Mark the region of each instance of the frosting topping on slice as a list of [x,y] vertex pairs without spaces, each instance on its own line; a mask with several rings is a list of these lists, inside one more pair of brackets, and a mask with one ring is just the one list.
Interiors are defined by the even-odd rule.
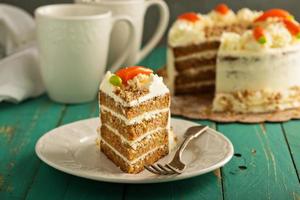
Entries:
[[153,70],[140,66],[130,66],[132,67],[128,67],[118,70],[115,74],[123,80],[121,81],[125,83],[123,84],[127,84],[128,81],[132,79],[136,76],[140,74],[151,75],[149,74],[153,73]]

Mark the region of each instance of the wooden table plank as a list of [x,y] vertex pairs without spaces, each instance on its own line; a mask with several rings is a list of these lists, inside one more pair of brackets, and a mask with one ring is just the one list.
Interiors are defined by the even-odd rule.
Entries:
[[26,199],[47,200],[59,199],[63,199],[64,194],[66,190],[71,175],[66,174],[53,168],[49,166],[42,162],[37,171],[37,173],[33,180],[33,182],[27,194],[26,195]]
[[[282,124],[287,141],[289,146],[290,152],[292,156],[294,164],[297,170],[297,172],[299,183],[300,181],[300,121],[298,120],[293,120]],[[300,200],[300,195],[299,198]]]
[[[39,169],[37,175],[34,180],[33,184],[28,194],[26,199],[44,199],[42,200],[51,199],[64,199],[62,198],[71,199],[79,199],[88,199],[94,195],[95,198],[105,198],[110,197],[112,189],[110,184],[106,183],[90,181],[85,179],[80,178],[60,172],[50,167],[43,163]],[[91,103],[75,105],[68,105],[64,116],[61,122],[61,125],[75,121],[92,117],[98,116],[98,104],[96,100]],[[123,185],[115,185],[113,189],[117,200],[122,198],[122,197]],[[98,190],[101,189],[101,192]]]
[[122,184],[118,184],[108,183],[96,181],[89,180],[77,177],[72,177],[65,195],[64,198],[66,200],[73,200],[77,199],[84,200],[93,200],[106,199],[113,200],[122,199],[124,190],[124,185]]
[[153,200],[151,199],[160,200],[164,200],[173,199],[174,195],[173,184],[171,183],[161,183],[159,184],[134,184],[126,185],[125,188],[124,196],[123,200],[141,200],[139,199],[148,200]]
[[45,132],[56,126],[63,108],[61,105],[52,103],[47,97],[36,98],[17,105],[5,103],[0,104],[0,175],[1,179],[0,190],[0,199],[16,199],[23,198],[27,191],[31,183],[33,177],[40,162],[36,156],[34,150],[35,144],[38,138]]
[[174,182],[173,185],[174,197],[173,199],[179,200],[183,199],[196,200],[201,199],[205,200],[222,199],[222,192],[221,179],[214,173],[213,172],[203,175],[190,179],[185,180],[178,182]]
[[300,189],[295,170],[293,164],[280,124],[272,123],[274,124],[269,123],[265,124],[257,124],[253,125],[245,124],[221,124],[217,126],[219,131],[224,133],[232,142],[235,148],[235,155],[231,161],[223,168],[223,179],[224,195],[225,199],[293,199],[297,199],[300,193]]

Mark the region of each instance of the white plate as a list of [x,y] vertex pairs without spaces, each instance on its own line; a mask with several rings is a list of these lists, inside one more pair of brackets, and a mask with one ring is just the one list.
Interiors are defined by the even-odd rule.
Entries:
[[[185,172],[179,175],[165,176],[158,176],[150,173],[145,170],[138,174],[130,174],[124,173],[102,154],[97,147],[95,142],[97,135],[96,129],[99,125],[99,118],[92,118],[65,125],[54,129],[41,137],[36,144],[36,153],[40,159],[49,165],[57,169],[70,174],[86,178],[102,181],[124,183],[152,183],[172,181],[189,178],[212,171],[226,164],[232,158],[233,152],[233,147],[231,143],[226,137],[210,128],[206,133],[195,139],[189,144],[183,155],[183,159],[187,166]],[[172,118],[171,123],[173,129],[179,140],[179,144],[181,143],[183,134],[187,128],[199,124],[184,120]],[[171,160],[174,153],[174,151],[166,157],[158,161],[163,164]]]

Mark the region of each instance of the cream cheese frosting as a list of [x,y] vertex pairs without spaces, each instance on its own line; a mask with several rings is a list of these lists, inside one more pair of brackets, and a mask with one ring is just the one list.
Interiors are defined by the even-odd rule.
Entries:
[[[300,81],[299,77],[300,71],[300,45],[288,46],[290,47],[269,49],[268,51],[224,51],[220,53],[217,61],[216,78],[216,93],[213,104],[213,109],[216,111],[226,111],[228,110],[238,112],[268,112],[270,111],[286,109],[299,106],[300,102]],[[226,60],[226,57],[232,58]]]
[[266,44],[261,44],[257,41],[255,39],[253,35],[253,30],[249,30],[241,35],[234,33],[224,33],[221,38],[221,45],[219,51],[243,51],[241,50],[250,51],[260,51],[272,49],[276,48],[280,49],[281,48],[290,46],[299,43],[299,39],[294,39],[290,33],[286,28],[281,22],[275,23],[266,25],[265,30]]
[[[300,86],[300,81],[299,77],[300,71],[300,44],[295,46],[289,47],[282,49],[272,49],[272,51],[264,52],[240,52],[236,51],[232,52],[222,52],[219,56],[217,61],[216,92],[226,92],[242,90],[262,90],[267,88],[274,90],[279,90],[284,89],[298,85]],[[226,60],[226,55],[235,58],[232,60]]]
[[270,45],[270,48],[279,48],[284,47],[290,45],[293,41],[293,37],[283,24],[283,23],[278,22],[280,23],[277,23],[271,24],[266,27],[266,31],[270,36],[270,40],[272,41]]
[[213,25],[219,26],[222,25],[222,26],[225,25],[232,24],[237,22],[237,17],[235,13],[231,10],[229,10],[226,14],[222,14],[213,10],[211,12],[207,14],[209,18],[213,21]]
[[[193,44],[197,44],[207,40],[204,29],[205,27],[220,26],[235,24],[248,24],[252,23],[255,18],[259,16],[262,12],[258,11],[254,11],[247,8],[243,8],[237,12],[237,14],[230,10],[225,15],[219,13],[214,10],[207,14],[202,14],[198,13],[199,20],[195,22],[186,21],[188,20],[177,19],[170,29],[168,36],[168,44],[173,47],[182,46]],[[214,41],[219,38],[208,38]]]
[[[221,14],[214,10],[207,14],[198,14],[199,20],[195,22],[191,22],[187,20],[177,19],[170,29],[168,37],[168,43],[171,47],[184,46],[192,44],[197,44],[203,42],[207,40],[209,36],[205,36],[205,27],[218,26],[224,26],[234,24],[253,24],[254,20],[258,17],[264,12],[251,10],[247,8],[243,8],[234,13],[231,9],[225,14]],[[256,49],[262,49],[266,47],[275,48],[279,48],[285,46],[290,43],[295,41],[285,26],[281,23],[279,18],[273,17],[269,17],[266,21],[258,23],[266,28],[267,33],[266,37],[271,40],[264,45],[258,45],[253,41],[249,32],[245,33],[240,40],[246,41],[244,44],[245,48],[253,50]],[[251,39],[248,44],[247,40]]]
[[[169,90],[163,82],[162,78],[155,74],[150,74],[149,81],[145,86],[149,91],[147,94],[129,102],[127,102],[123,99],[117,95],[116,96],[115,92],[117,88],[109,82],[109,80],[112,75],[113,74],[109,71],[108,71],[105,76],[101,84],[100,85],[99,90],[103,91],[105,93],[123,106],[127,107],[131,107],[138,106],[139,104],[158,96],[162,96],[169,92]],[[138,78],[139,75],[132,81],[136,81],[140,78]]]
[[248,8],[244,8],[240,9],[237,13],[236,18],[237,16],[237,21],[240,23],[251,23],[264,12],[260,11],[257,11],[251,10]]
[[204,40],[205,38],[205,34],[203,30],[204,26],[204,25],[201,19],[195,22],[191,22],[186,20],[182,20],[180,19],[175,22],[170,30],[169,35],[169,44],[172,46],[181,46],[187,44],[194,43],[198,43]]

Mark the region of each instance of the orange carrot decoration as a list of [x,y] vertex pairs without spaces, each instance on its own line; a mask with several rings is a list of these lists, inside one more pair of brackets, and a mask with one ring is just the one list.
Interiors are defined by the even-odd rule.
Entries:
[[121,69],[115,73],[116,75],[122,79],[122,82],[127,83],[127,81],[132,79],[136,76],[140,74],[143,74],[148,75],[154,72],[152,71],[154,70],[140,66],[132,66],[130,67],[126,67],[128,68]]
[[225,15],[230,11],[230,10],[226,4],[222,3],[220,4],[218,4],[215,8],[214,10],[219,13]]
[[300,38],[300,25],[297,23],[291,20],[289,20],[285,19],[284,21],[283,19],[283,22],[285,26],[291,34],[292,35],[298,38]]
[[259,26],[258,26],[254,28],[253,31],[253,35],[256,41],[260,43],[261,44],[265,44],[267,41],[265,36],[265,32],[263,28]]
[[271,17],[275,17],[283,19],[289,19],[289,20],[293,19],[293,17],[290,13],[285,10],[281,9],[271,9],[266,11],[256,19],[255,20],[254,22],[261,22],[266,20]]
[[178,15],[178,19],[184,20],[192,22],[196,22],[196,21],[200,20],[199,14],[198,16],[197,13],[193,12],[187,12],[189,13],[185,13],[179,16]]

